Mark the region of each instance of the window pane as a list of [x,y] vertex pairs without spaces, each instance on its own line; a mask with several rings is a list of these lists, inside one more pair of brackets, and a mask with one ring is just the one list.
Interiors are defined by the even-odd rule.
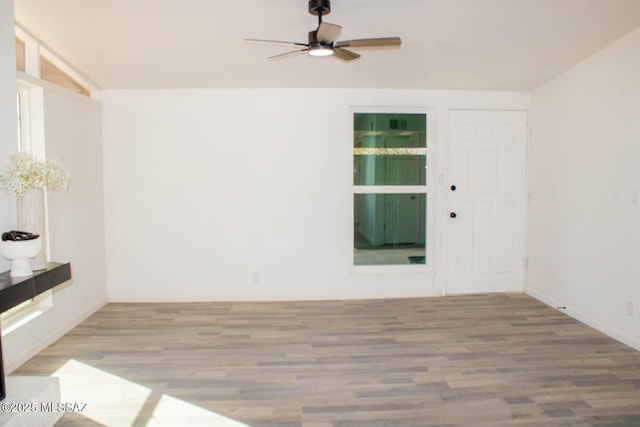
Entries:
[[21,112],[22,108],[21,97],[19,92],[17,92],[17,125],[18,135],[19,151],[23,151],[23,145],[22,124],[22,116]]
[[427,152],[426,129],[426,114],[392,114],[370,113],[354,113],[354,185],[426,185],[426,166]]
[[407,194],[354,194],[354,265],[390,265],[413,264],[426,264],[425,254],[426,224],[426,193],[409,193]]

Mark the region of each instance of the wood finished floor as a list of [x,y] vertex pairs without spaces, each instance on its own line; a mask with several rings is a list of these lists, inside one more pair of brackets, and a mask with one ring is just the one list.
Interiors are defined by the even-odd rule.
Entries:
[[155,426],[282,427],[537,426],[640,426],[640,353],[607,337],[525,295],[482,295],[439,298],[351,301],[231,303],[109,304],[19,369],[12,375],[61,375],[63,401],[80,400],[89,403],[84,413],[67,413],[57,426]]

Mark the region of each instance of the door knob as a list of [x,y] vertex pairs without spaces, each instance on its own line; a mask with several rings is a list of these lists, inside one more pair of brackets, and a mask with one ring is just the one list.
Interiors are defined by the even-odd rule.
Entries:
[[450,186],[451,191],[456,191],[456,187],[457,189],[456,185],[451,185],[451,188]]
[[457,216],[458,215],[454,212],[451,212],[450,215],[451,218],[456,218]]

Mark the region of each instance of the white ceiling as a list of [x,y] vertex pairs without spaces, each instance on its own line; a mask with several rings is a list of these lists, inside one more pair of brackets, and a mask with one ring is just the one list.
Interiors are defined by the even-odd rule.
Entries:
[[294,87],[429,89],[530,90],[601,49],[640,25],[640,0],[333,0],[331,13],[324,20],[344,27],[340,40],[398,35],[402,40],[402,48],[386,50],[359,50],[361,59],[348,63],[332,58],[312,58],[305,54],[267,62],[266,57],[291,50],[287,46],[246,43],[244,37],[306,42],[307,32],[316,28],[317,18],[309,14],[306,0],[15,0],[16,21],[105,89],[144,88]]

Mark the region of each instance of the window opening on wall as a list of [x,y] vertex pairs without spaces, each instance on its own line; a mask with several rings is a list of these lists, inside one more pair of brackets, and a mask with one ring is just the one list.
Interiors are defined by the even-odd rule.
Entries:
[[21,142],[23,137],[22,130],[21,103],[22,105],[20,93],[19,89],[16,95],[17,117],[18,142],[20,152],[22,149],[22,142]]
[[[38,115],[35,111],[37,108],[36,104],[41,103],[41,97],[38,97],[36,92],[41,90],[21,81],[18,81],[16,98],[17,112],[18,142],[17,151],[22,152],[37,153],[38,141],[32,141],[32,135],[43,135],[43,120],[38,120],[33,117]],[[49,290],[6,311],[0,315],[2,332],[2,336],[4,336],[33,319],[52,307],[52,291]]]
[[427,115],[411,113],[354,113],[353,142],[353,232],[353,266],[427,265],[427,204],[428,200],[427,171]]
[[28,84],[18,81],[17,88],[17,116],[18,138],[18,151],[21,152],[35,153],[44,150],[38,150],[32,143],[32,130],[37,134],[43,133],[40,129],[32,129],[33,126],[43,126],[38,124],[38,120],[32,120],[34,104],[41,102],[41,98],[33,95],[36,89]]

